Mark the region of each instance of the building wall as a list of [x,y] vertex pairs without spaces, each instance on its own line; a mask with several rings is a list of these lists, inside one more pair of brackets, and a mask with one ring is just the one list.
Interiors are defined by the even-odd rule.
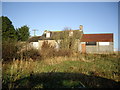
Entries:
[[49,45],[55,46],[57,49],[59,47],[56,41],[54,40],[38,40],[39,46],[40,51],[44,41],[49,41],[47,42],[51,44]]
[[39,47],[39,43],[37,42],[31,42],[30,45],[31,48],[38,49]]
[[[58,51],[60,47],[60,41],[62,40],[58,40],[57,42],[54,40],[40,40],[38,41],[39,45],[39,49],[41,49],[42,46],[44,41],[48,41],[48,44],[49,42],[52,46],[56,46],[55,47]],[[76,39],[74,44],[73,49],[74,51],[78,51],[79,47],[78,48],[79,44],[78,46],[79,42],[79,39]]]
[[78,47],[78,51],[81,52],[82,52],[82,44],[85,44],[85,42],[79,42]]
[[[114,47],[113,42],[109,42],[109,45],[103,45],[105,44],[101,45],[100,46],[100,42],[96,42],[96,45],[86,45],[86,53],[110,53],[111,51],[111,54],[114,50],[114,48],[113,45]],[[85,44],[85,42],[81,42],[79,45],[79,51],[82,52],[82,46],[80,45]]]
[[113,52],[114,51],[114,47],[113,42],[109,42],[109,45],[98,45],[98,51],[101,52]]

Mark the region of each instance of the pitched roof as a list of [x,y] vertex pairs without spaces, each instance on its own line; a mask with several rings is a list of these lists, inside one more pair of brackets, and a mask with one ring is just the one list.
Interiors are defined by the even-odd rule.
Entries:
[[107,33],[105,34],[83,34],[82,39],[81,37],[81,42],[113,42],[113,33]]
[[[41,36],[39,40],[53,40],[58,37],[61,39],[63,39],[63,36],[64,32],[67,32],[68,36],[69,34],[70,33],[68,32],[73,31],[73,36],[77,34],[78,35],[82,35],[80,34],[84,33],[79,30],[68,30],[64,31],[49,31],[51,35],[50,34],[50,38],[46,38],[44,33],[42,36],[42,38]],[[76,38],[79,39],[79,37]]]
[[34,37],[30,37],[28,40],[28,42],[38,42],[38,40],[42,37],[40,36],[32,36]]

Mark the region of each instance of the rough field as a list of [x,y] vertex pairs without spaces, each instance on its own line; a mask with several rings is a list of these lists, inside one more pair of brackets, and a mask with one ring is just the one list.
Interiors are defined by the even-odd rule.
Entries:
[[82,54],[84,55],[76,55],[68,57],[58,57],[50,58],[43,60],[37,60],[35,61],[31,59],[27,60],[14,60],[11,62],[4,62],[2,65],[3,74],[2,75],[3,81],[2,79],[3,88],[99,88],[106,87],[110,88],[114,87],[118,87],[120,83],[120,77],[119,79],[120,73],[118,70],[120,67],[120,62],[117,62],[120,60],[120,56],[116,54],[107,55],[105,54],[99,54],[101,55],[93,54],[86,54],[88,55]]

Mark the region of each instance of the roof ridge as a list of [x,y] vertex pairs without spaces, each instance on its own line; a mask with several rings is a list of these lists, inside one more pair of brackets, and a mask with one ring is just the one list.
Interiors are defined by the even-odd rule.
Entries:
[[[80,29],[75,29],[77,30],[64,30],[67,31],[76,31]],[[62,31],[49,31],[52,32],[64,32]]]
[[113,33],[92,33],[95,34],[115,34]]

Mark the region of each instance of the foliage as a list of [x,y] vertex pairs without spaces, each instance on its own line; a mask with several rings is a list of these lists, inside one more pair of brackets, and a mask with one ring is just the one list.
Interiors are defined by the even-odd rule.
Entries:
[[18,58],[21,56],[17,53],[20,49],[20,47],[23,47],[18,45],[17,46],[17,41],[27,41],[27,40],[29,36],[29,28],[26,26],[21,26],[23,27],[16,29],[18,30],[15,30],[13,24],[12,26],[12,21],[7,17],[4,16],[0,17],[1,20],[2,18],[2,56],[3,60],[8,61],[13,59],[14,58]]
[[69,36],[68,31],[63,31],[61,35],[63,39],[61,40],[60,44],[60,48],[63,49],[69,49],[70,39],[68,36],[68,34]]
[[41,48],[40,53],[44,58],[54,57],[56,53],[55,47],[51,45],[52,44],[47,42],[49,41],[44,41]]
[[40,53],[42,57],[47,58],[51,57],[55,58],[53,57],[63,56],[64,57],[65,56],[70,57],[71,56],[73,52],[71,50],[67,49],[61,49],[57,50],[51,43],[48,43],[48,41],[44,41],[41,48]]
[[[79,34],[81,34],[79,30],[72,30],[68,28],[64,28],[64,29],[61,34],[62,39],[60,43],[61,50],[62,49],[68,49],[76,51],[78,49],[76,47],[78,46],[76,46],[78,41],[77,40],[81,38],[81,35]],[[71,36],[69,36],[70,31],[74,32],[73,33],[73,35]]]
[[4,41],[4,43],[2,43],[2,57],[4,61],[7,61],[14,60],[12,59],[17,57],[18,45],[17,47],[16,42]]
[[68,49],[61,49],[57,51],[56,56],[63,56],[66,57],[64,56],[70,57],[73,53],[74,52]]
[[25,25],[20,28],[19,28],[15,30],[14,25],[13,27],[12,21],[7,17],[3,16],[1,17],[0,18],[1,20],[2,18],[2,41],[7,41],[5,40],[10,41],[18,41],[16,40],[21,41],[27,41],[30,35],[29,31],[29,27]]
[[23,59],[29,59],[30,58],[34,60],[41,60],[42,57],[38,51],[39,50],[33,49],[28,49],[30,50],[26,50],[22,52],[23,56]]
[[12,26],[12,21],[9,21],[11,20],[7,17],[2,16],[2,17],[0,17],[1,18],[2,18],[2,37],[3,41],[7,40],[11,40],[12,41],[17,40],[16,32],[13,25]]
[[27,41],[30,35],[29,31],[29,27],[25,25],[26,26],[22,26],[21,28],[16,29],[17,34],[18,38],[18,41]]
[[[84,33],[79,31],[80,30],[73,30],[67,27],[66,27],[62,30],[64,31],[60,31],[53,33],[54,35],[53,34],[52,39],[54,39],[59,45],[61,49],[68,49],[76,51],[77,50],[76,46],[77,48],[76,44],[77,46],[78,40],[82,37],[82,33]],[[69,36],[71,31],[73,32],[73,35]]]

